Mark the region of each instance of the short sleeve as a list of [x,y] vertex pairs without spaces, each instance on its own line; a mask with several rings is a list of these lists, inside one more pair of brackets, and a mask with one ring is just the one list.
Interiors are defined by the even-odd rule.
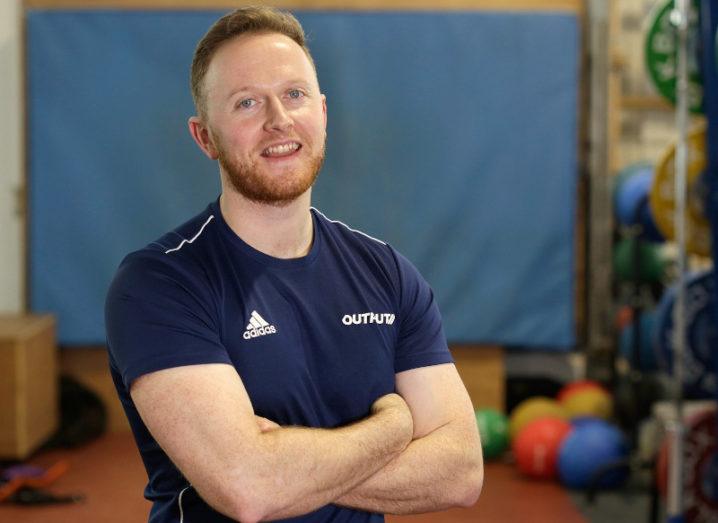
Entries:
[[399,329],[395,355],[395,373],[415,368],[453,362],[445,337],[440,312],[432,291],[429,285],[414,266],[403,256],[394,250],[393,253],[397,263],[399,286],[399,310],[398,319]]
[[122,263],[111,285],[106,299],[105,314],[107,341],[111,360],[119,373],[127,390],[134,379],[144,374],[168,368],[203,363],[231,363],[229,355],[221,342],[214,309],[207,284],[203,285],[193,277],[191,271],[182,270],[161,258],[162,253],[131,254]]

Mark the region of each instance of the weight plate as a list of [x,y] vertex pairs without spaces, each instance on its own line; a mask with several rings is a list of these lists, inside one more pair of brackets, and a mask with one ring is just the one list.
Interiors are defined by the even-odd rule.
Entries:
[[716,465],[717,453],[717,443],[716,416],[715,411],[704,415],[692,423],[685,440],[686,454],[684,464],[685,483],[684,490],[684,509],[687,522],[705,523],[718,521],[718,478]]
[[[669,0],[657,4],[649,17],[650,21],[644,47],[645,60],[650,80],[660,95],[674,105],[676,101],[677,47],[677,31],[670,19],[674,6],[674,0]],[[699,55],[698,51],[700,38],[697,1],[689,3],[688,54],[688,103],[690,111],[694,113],[701,113],[703,109],[703,91]]]
[[[689,133],[687,143],[687,189],[688,193],[686,221],[686,247],[688,252],[707,256],[711,255],[711,236],[710,225],[705,216],[707,190],[704,173],[706,168],[706,133],[705,124]],[[665,152],[658,163],[649,196],[649,202],[655,222],[659,230],[666,238],[675,240],[674,224],[675,200],[675,163],[676,145],[672,144]]]
[[[715,321],[716,310],[714,273],[712,270],[688,276],[686,280],[686,340],[684,364],[684,392],[690,398],[715,398],[718,387],[712,353],[718,345],[718,326]],[[674,322],[673,317],[677,286],[673,286],[665,292],[657,309],[654,334],[659,363],[667,372],[672,372],[674,348]]]
[[[714,407],[689,420],[684,442],[683,481],[683,515],[685,523],[715,523],[718,519],[718,421]],[[667,489],[667,479],[669,449],[665,441],[660,450],[657,462],[657,475],[659,492],[665,497]]]

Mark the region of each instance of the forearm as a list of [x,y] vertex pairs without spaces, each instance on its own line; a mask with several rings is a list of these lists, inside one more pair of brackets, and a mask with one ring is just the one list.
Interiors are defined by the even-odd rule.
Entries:
[[336,500],[335,504],[373,512],[399,514],[408,514],[441,510],[454,506],[472,505],[476,500],[483,478],[483,467],[479,440],[471,434],[458,431],[448,424],[423,437],[412,441],[406,450],[371,477],[343,496]]
[[330,430],[295,427],[283,428],[263,433],[260,439],[263,448],[253,465],[257,471],[250,486],[257,490],[250,496],[259,501],[253,506],[260,506],[256,519],[267,520],[281,519],[308,513],[337,499],[380,470],[396,457],[406,448],[411,432],[400,426],[389,412],[371,416],[353,425]]

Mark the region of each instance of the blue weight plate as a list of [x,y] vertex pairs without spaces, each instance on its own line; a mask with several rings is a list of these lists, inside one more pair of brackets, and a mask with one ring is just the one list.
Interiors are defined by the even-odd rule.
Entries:
[[[715,280],[713,270],[687,276],[686,293],[686,347],[684,389],[687,396],[693,398],[714,398],[718,389],[714,364],[712,360],[711,351],[718,347],[718,327],[715,320],[717,314],[714,293]],[[662,368],[668,372],[672,373],[674,345],[673,333],[674,327],[673,312],[678,287],[674,286],[665,292],[657,309],[654,336],[658,359]]]

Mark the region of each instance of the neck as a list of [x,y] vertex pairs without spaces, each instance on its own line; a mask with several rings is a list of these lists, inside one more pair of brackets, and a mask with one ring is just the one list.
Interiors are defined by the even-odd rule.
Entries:
[[313,226],[310,212],[311,188],[290,204],[279,207],[250,201],[232,189],[225,187],[220,198],[220,210],[227,224],[243,241],[255,249],[272,257],[286,259],[297,258],[307,255],[310,251],[313,239]]

